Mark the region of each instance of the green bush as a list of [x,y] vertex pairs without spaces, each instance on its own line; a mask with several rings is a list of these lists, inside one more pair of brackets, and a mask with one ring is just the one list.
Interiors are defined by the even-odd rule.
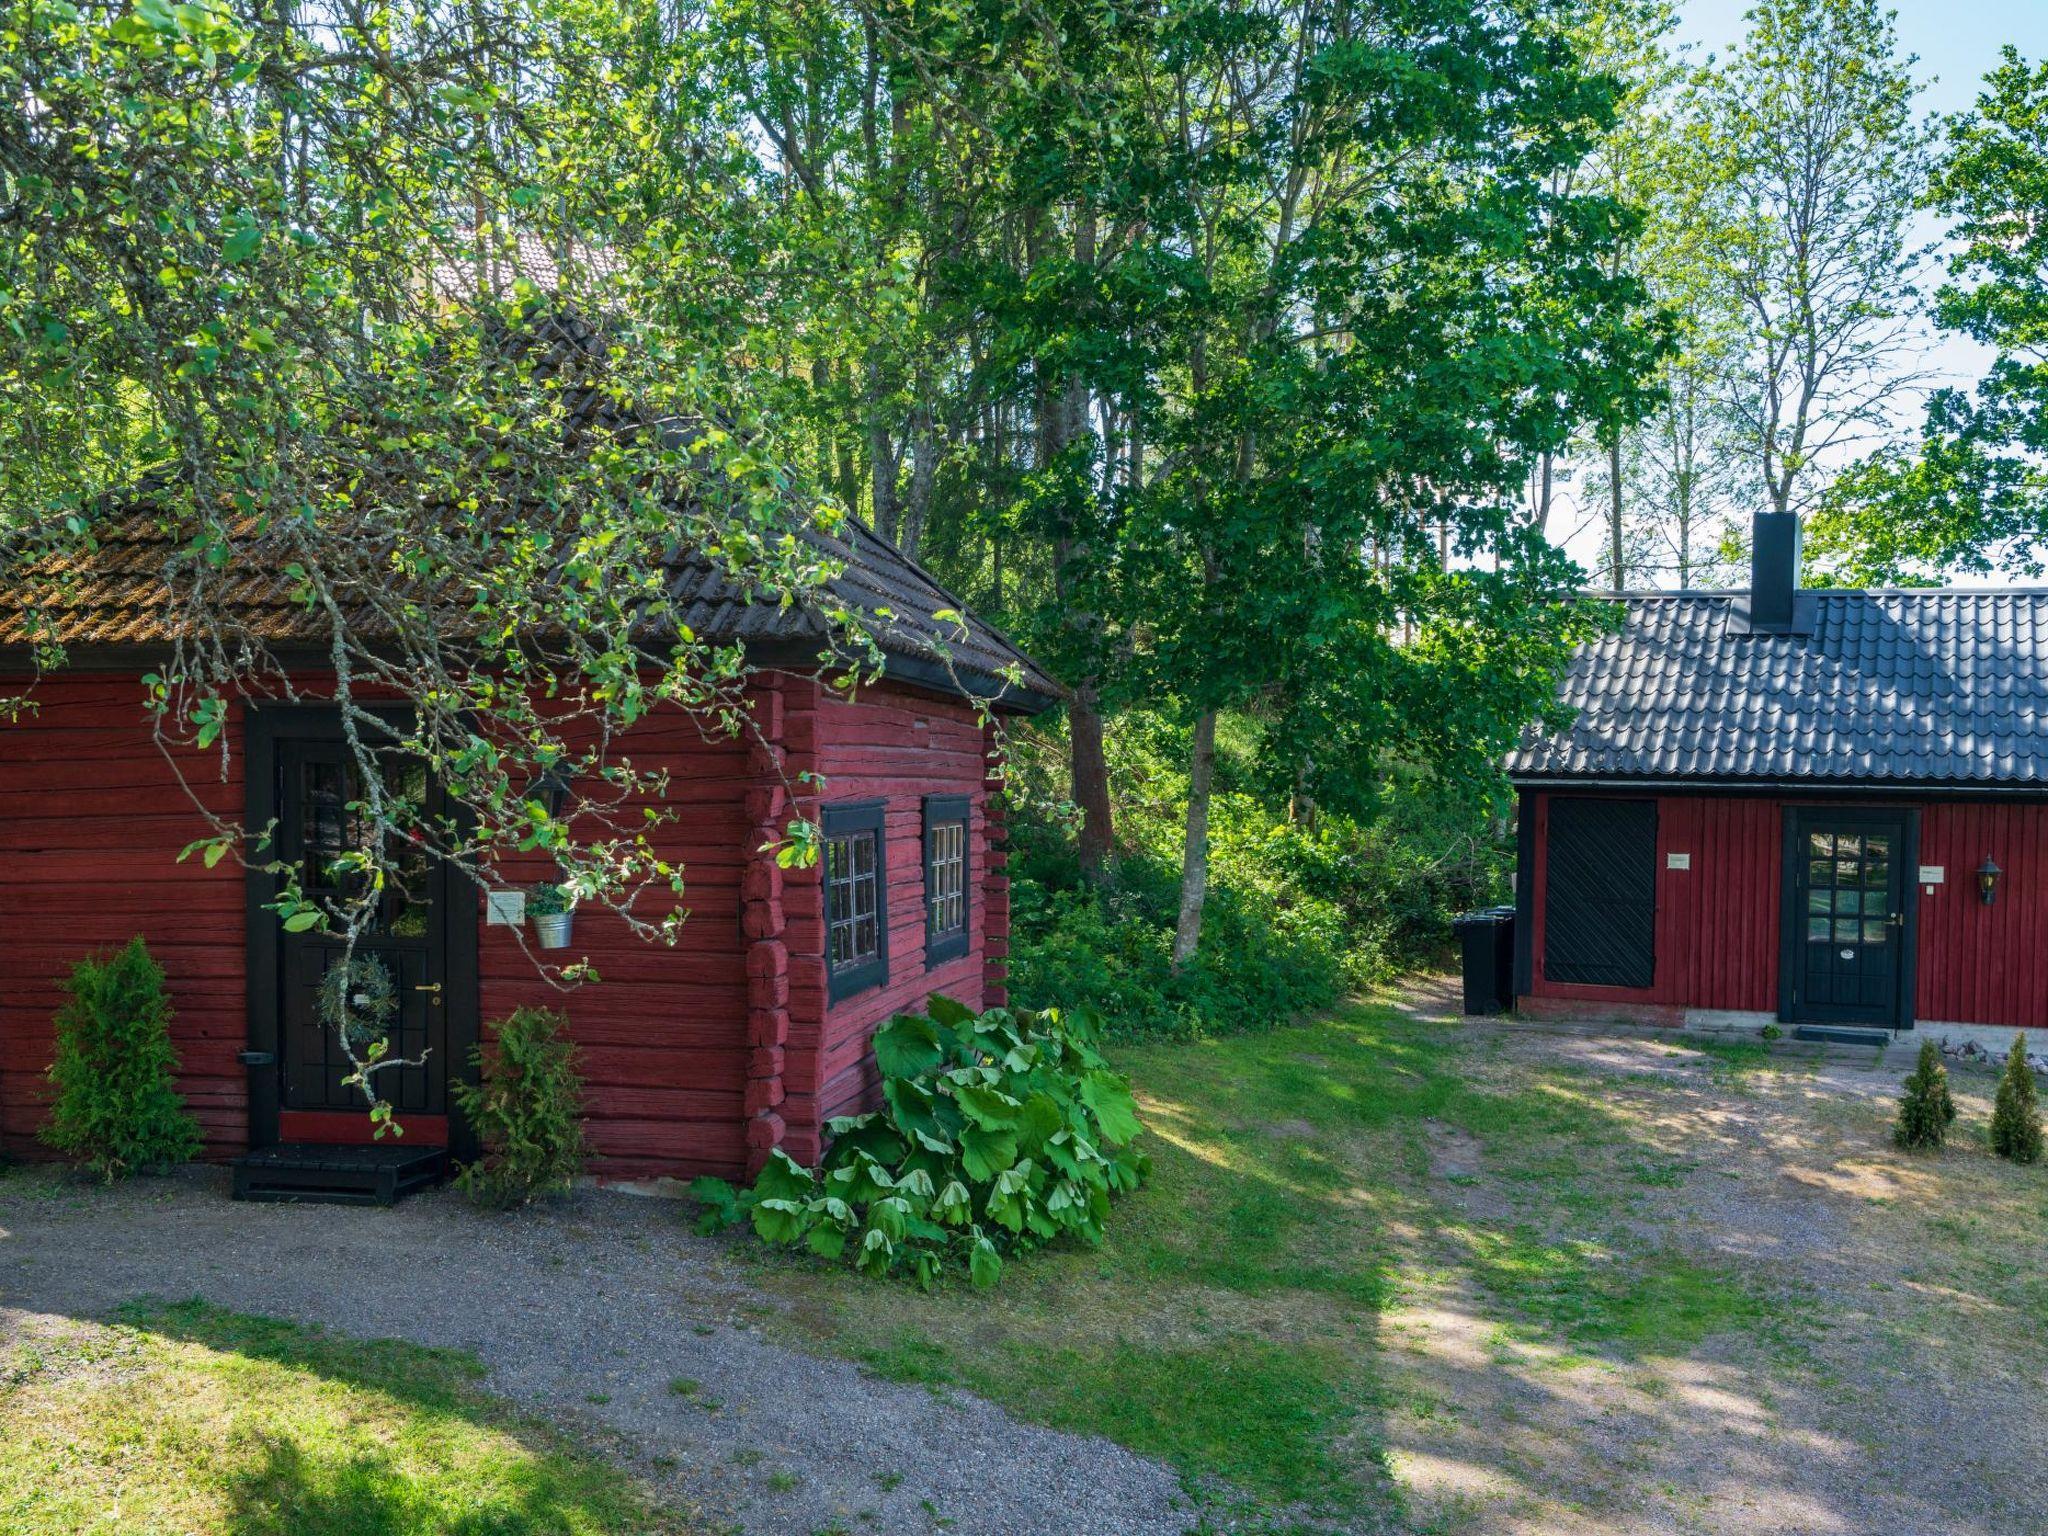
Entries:
[[1285,798],[1267,781],[1257,726],[1230,716],[1219,725],[1218,789],[1212,809],[1210,885],[1201,945],[1178,974],[1171,967],[1186,789],[1184,733],[1141,711],[1120,715],[1109,740],[1119,856],[1097,879],[1082,877],[1070,811],[1065,805],[1065,746],[1056,733],[1021,731],[1013,737],[1011,774],[1012,1000],[1027,1007],[1085,999],[1115,1036],[1176,1036],[1271,1027],[1326,1008],[1351,991],[1445,957],[1452,913],[1502,900],[1513,853],[1492,805],[1390,764],[1375,815],[1368,822],[1324,810],[1311,821],[1289,819]]
[[2035,1075],[2026,1053],[2026,1037],[2024,1031],[2016,1033],[1997,1092],[1990,1131],[1993,1152],[2016,1163],[2029,1164],[2039,1161],[2043,1151],[2043,1132],[2038,1113]]
[[1941,1147],[1957,1114],[1945,1065],[1934,1040],[1927,1039],[1922,1042],[1916,1066],[1904,1081],[1902,1098],[1894,1131],[1894,1143],[1902,1148]]
[[200,1145],[198,1126],[171,1082],[179,1064],[168,1034],[174,1016],[162,971],[139,936],[121,950],[79,960],[66,984],[67,1000],[55,1017],[55,1050],[48,1076],[55,1090],[52,1108],[40,1135],[46,1143],[110,1181],[119,1176],[187,1161],[195,1155]]
[[499,1209],[527,1204],[540,1194],[567,1189],[582,1170],[585,1156],[582,1122],[583,1086],[564,1015],[547,1009],[521,1008],[494,1027],[491,1048],[473,1047],[470,1059],[479,1072],[481,1083],[451,1082],[450,1094],[479,1137],[482,1155],[462,1169],[456,1184],[474,1202]]
[[978,1015],[948,998],[933,996],[928,1015],[898,1015],[876,1032],[873,1049],[883,1077],[884,1111],[829,1121],[831,1142],[819,1170],[806,1169],[777,1149],[751,1188],[741,1191],[721,1179],[698,1179],[691,1189],[704,1207],[700,1228],[711,1232],[749,1218],[762,1240],[841,1259],[870,1275],[907,1274],[929,1289],[946,1269],[964,1269],[978,1287],[997,1283],[1005,1255],[1027,1251],[1065,1234],[1098,1244],[1113,1194],[1137,1188],[1149,1172],[1149,1160],[1129,1146],[1140,1129],[1128,1084],[1105,1065],[1088,1025],[1053,1012],[995,1009]]

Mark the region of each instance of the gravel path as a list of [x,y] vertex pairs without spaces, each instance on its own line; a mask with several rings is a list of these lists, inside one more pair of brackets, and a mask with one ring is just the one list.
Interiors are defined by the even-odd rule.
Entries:
[[582,1193],[553,1209],[508,1217],[476,1212],[442,1192],[386,1210],[230,1203],[217,1172],[94,1190],[42,1170],[0,1182],[0,1339],[36,1312],[93,1318],[136,1296],[199,1297],[241,1311],[324,1325],[360,1337],[392,1337],[472,1351],[490,1367],[490,1388],[571,1427],[598,1431],[639,1474],[700,1509],[708,1524],[762,1536],[805,1536],[836,1530],[1000,1536],[1177,1536],[1193,1521],[1173,1471],[1106,1442],[1024,1425],[979,1398],[878,1381],[851,1366],[766,1343],[755,1324],[767,1303],[722,1261],[715,1246],[686,1232],[677,1208],[622,1194]]
[[[1460,1265],[1426,1252],[1387,1324],[1390,1393],[1426,1410],[1394,1416],[1389,1437],[1413,1515],[1434,1529],[1499,1536],[2048,1536],[2040,1492],[2048,1425],[2026,1407],[2048,1389],[2046,1170],[2000,1164],[1981,1145],[1994,1079],[1987,1071],[1953,1073],[1964,1116],[1942,1154],[1900,1154],[1889,1145],[1889,1124],[1916,1042],[1874,1051],[1781,1046],[1763,1063],[1733,1068],[1665,1034],[1465,1022],[1471,1079],[1510,1090],[1557,1071],[1631,1131],[1623,1147],[1588,1150],[1568,1186],[1575,1197],[1605,1190],[1594,1220],[1491,1168],[1483,1148],[1444,1133],[1427,1150],[1441,1203],[1481,1229],[1631,1251],[1647,1269],[1653,1260],[1694,1264],[1767,1300],[1767,1312],[1747,1327],[1660,1349],[1658,1340],[1578,1352],[1499,1329],[1501,1309]],[[1420,1017],[1443,1017],[1443,999],[1422,993],[1409,1006]],[[1636,1182],[1657,1156],[1668,1171]]]

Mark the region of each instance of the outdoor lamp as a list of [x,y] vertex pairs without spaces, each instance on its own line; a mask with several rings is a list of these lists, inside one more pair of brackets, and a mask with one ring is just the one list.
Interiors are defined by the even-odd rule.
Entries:
[[569,775],[560,764],[551,764],[542,771],[529,786],[523,798],[543,806],[551,818],[559,818],[568,801],[570,788]]
[[1986,906],[1994,904],[1998,882],[2003,872],[1988,855],[1976,872],[1981,899]]

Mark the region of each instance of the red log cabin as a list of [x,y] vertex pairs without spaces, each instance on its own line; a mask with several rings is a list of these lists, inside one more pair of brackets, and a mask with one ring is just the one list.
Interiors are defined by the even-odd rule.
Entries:
[[[876,1024],[940,991],[976,1008],[1004,1003],[1009,902],[994,744],[975,696],[1001,716],[1035,712],[1055,701],[1057,685],[890,544],[855,522],[840,539],[820,539],[844,567],[828,598],[868,614],[886,660],[881,682],[842,695],[816,680],[825,623],[811,608],[756,604],[698,571],[687,619],[703,639],[746,644],[757,743],[708,735],[674,705],[649,716],[626,736],[636,767],[668,770],[675,819],[654,832],[661,856],[687,869],[689,918],[674,949],[642,939],[605,912],[579,916],[574,945],[602,979],[565,995],[548,985],[470,879],[443,865],[425,885],[425,909],[382,924],[381,957],[398,980],[400,1055],[432,1048],[392,1093],[408,1150],[473,1145],[446,1092],[485,1025],[525,1003],[563,1008],[581,1054],[593,1174],[612,1180],[739,1174],[779,1146],[801,1161],[818,1156],[826,1120],[876,1101],[870,1037]],[[178,542],[142,518],[102,538],[91,578],[44,595],[34,620],[0,596],[0,698],[27,691],[35,707],[0,728],[0,1148],[35,1156],[61,978],[81,956],[143,935],[169,978],[181,1091],[200,1121],[209,1157],[242,1162],[237,1191],[281,1197],[316,1185],[323,1155],[355,1190],[368,1122],[312,1013],[311,994],[338,941],[281,929],[272,875],[178,859],[200,825],[185,785],[247,828],[277,822],[283,857],[314,847],[353,795],[336,713],[314,705],[234,705],[225,752],[193,753],[182,776],[155,744],[139,679],[166,644],[164,575]],[[829,849],[819,867],[784,869],[764,850],[796,812],[820,821]],[[35,676],[27,643],[41,635],[66,644],[64,669]],[[317,670],[296,677],[316,697]]]
[[1514,988],[1521,1013],[1738,1029],[1780,1022],[1806,1034],[1893,1037],[1905,1030],[2005,1044],[2014,1028],[2048,1028],[2048,590],[1805,590],[1798,587],[1799,523],[1791,514],[1757,518],[1750,591],[1632,596],[1619,629],[1583,648],[1560,693],[1576,718],[1558,735],[1531,730],[1507,766],[1518,793],[1519,843]]

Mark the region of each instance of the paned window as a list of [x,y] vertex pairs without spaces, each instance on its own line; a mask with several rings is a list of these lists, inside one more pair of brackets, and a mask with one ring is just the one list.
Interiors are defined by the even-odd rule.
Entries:
[[825,881],[829,996],[833,1001],[887,981],[887,928],[883,804],[878,802],[826,807],[822,818],[826,842]]
[[968,841],[969,803],[966,796],[930,796],[924,802],[925,825],[924,832],[926,929],[926,967],[966,954],[969,945],[968,920],[970,910]]

